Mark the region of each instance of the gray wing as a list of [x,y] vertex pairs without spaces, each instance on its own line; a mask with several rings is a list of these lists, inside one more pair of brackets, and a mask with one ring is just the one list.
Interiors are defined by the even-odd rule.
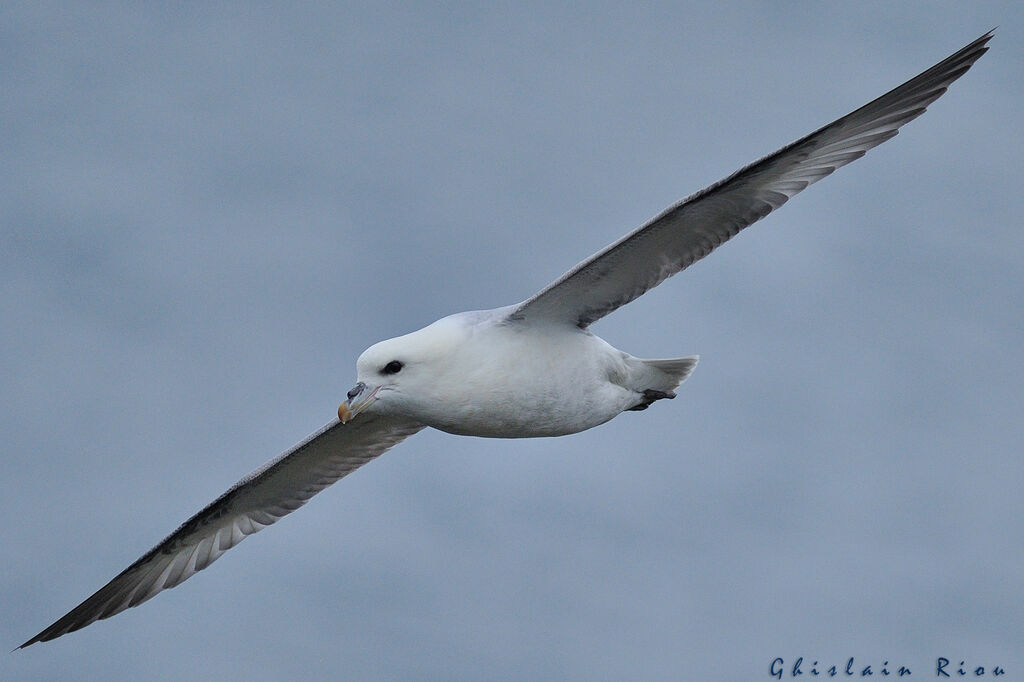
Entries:
[[703,257],[742,230],[784,204],[791,197],[838,168],[864,155],[866,151],[897,135],[899,128],[919,115],[986,52],[991,31],[923,73],[859,109],[764,158],[680,202],[645,225],[581,263],[533,297],[513,308],[509,319],[546,319],[574,324],[582,328],[622,306]]
[[314,495],[424,427],[419,423],[363,413],[360,418],[347,424],[333,423],[290,451],[251,473],[183,524],[177,530],[70,612],[19,647],[23,648],[37,642],[51,640],[142,603],[163,590],[174,587],[211,564],[226,551],[246,538],[302,506]]

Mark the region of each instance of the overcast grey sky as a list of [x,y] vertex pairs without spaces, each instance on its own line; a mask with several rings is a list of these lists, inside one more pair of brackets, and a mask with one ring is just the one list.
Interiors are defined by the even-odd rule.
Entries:
[[424,432],[312,500],[308,506],[233,550],[207,571],[142,606],[58,640],[0,657],[2,679],[767,679],[771,659],[905,666],[930,679],[938,656],[1024,675],[1024,511],[1022,142],[1024,14],[1016,3],[860,3],[604,5],[483,5],[267,7],[5,3],[0,10],[0,369],[4,473],[0,480],[0,644],[12,649],[83,599],[243,475],[329,421],[354,377],[354,360],[366,346],[456,311],[515,303],[683,196],[880,95],[999,24],[989,54],[897,138],[815,186],[699,264],[594,326],[609,342],[638,356],[703,355],[678,398],[568,438],[500,442]]

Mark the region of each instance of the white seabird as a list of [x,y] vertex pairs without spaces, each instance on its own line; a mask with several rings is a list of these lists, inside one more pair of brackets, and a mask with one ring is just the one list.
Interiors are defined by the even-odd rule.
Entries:
[[305,504],[312,496],[426,426],[455,434],[510,438],[565,435],[595,427],[628,410],[642,410],[658,399],[670,398],[696,365],[697,357],[644,361],[614,348],[588,331],[588,326],[693,263],[807,187],[897,134],[900,127],[918,116],[985,52],[991,31],[933,67],[876,100],[693,195],[581,263],[532,298],[510,307],[451,315],[413,333],[376,343],[357,360],[358,381],[338,410],[339,418],[296,448],[252,472],[78,606],[18,648],[53,639],[137,605],[201,571],[236,544]]

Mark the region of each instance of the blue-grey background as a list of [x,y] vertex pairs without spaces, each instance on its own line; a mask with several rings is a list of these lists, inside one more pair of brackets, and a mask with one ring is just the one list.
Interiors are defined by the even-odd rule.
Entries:
[[0,484],[0,644],[12,649],[75,605],[243,475],[329,421],[354,378],[354,360],[364,347],[461,310],[494,307],[525,298],[583,258],[691,192],[885,92],[998,24],[991,51],[927,113],[887,144],[813,188],[697,265],[596,325],[595,332],[637,356],[703,355],[679,398],[568,438],[500,442],[424,432],[350,477],[185,584],[140,607],[56,641],[0,657],[2,679],[767,679],[771,659],[902,666],[929,678],[938,655],[1024,677],[1024,512],[1022,138],[1024,14],[1014,3],[761,3],[628,6],[329,4],[322,6],[4,3],[0,11],[0,428],[3,439]]

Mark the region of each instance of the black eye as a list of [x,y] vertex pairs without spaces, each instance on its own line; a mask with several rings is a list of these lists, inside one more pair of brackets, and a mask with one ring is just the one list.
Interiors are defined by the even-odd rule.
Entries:
[[381,370],[381,374],[395,374],[399,372],[403,367],[403,363],[396,360],[392,360],[384,366]]

